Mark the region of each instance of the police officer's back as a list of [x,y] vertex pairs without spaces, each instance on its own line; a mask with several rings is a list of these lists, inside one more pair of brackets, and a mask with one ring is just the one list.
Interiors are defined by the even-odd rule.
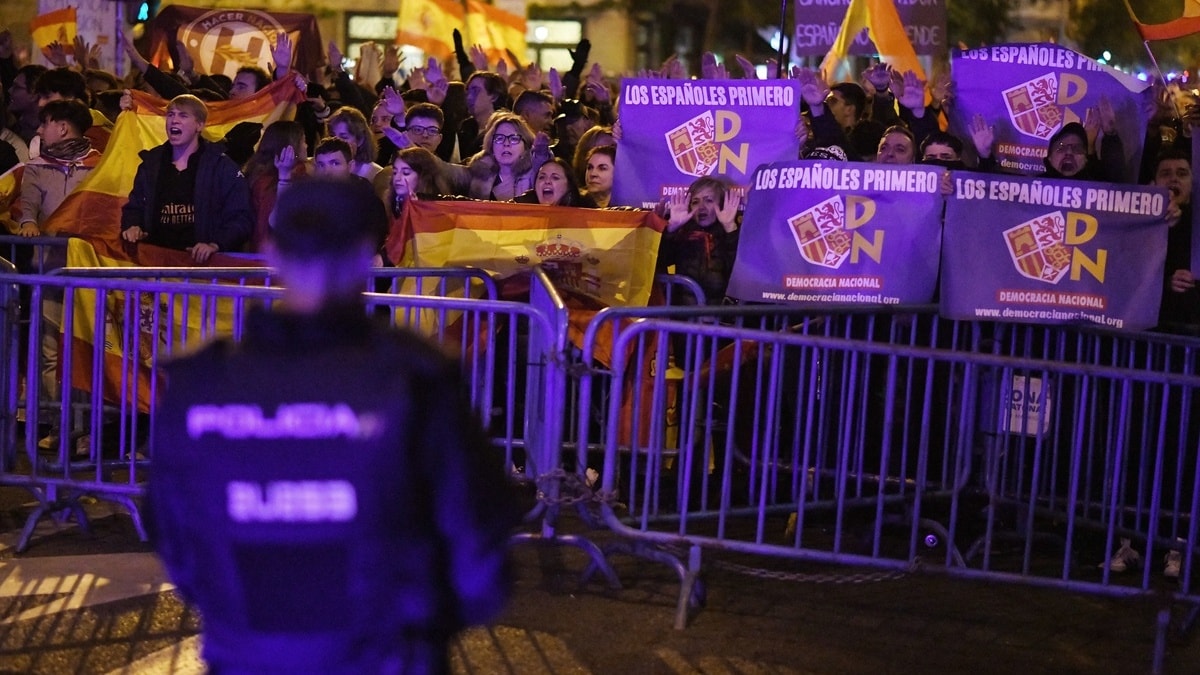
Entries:
[[287,288],[283,311],[253,313],[240,344],[222,340],[170,365],[168,385],[156,419],[148,504],[156,546],[181,594],[202,612],[205,657],[214,673],[436,673],[446,671],[446,643],[459,628],[491,619],[502,607],[507,595],[505,543],[513,512],[505,497],[501,459],[489,450],[469,405],[455,364],[420,338],[389,329],[369,318],[358,296],[385,217],[382,204],[365,183],[314,181],[291,191],[277,213],[272,260]]

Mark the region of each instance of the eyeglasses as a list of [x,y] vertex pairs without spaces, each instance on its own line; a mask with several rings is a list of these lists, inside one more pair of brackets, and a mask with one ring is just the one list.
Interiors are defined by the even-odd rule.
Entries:
[[512,145],[523,144],[524,140],[522,136],[518,134],[505,135],[497,134],[493,138],[493,144],[498,145]]
[[426,137],[435,136],[442,133],[442,129],[432,126],[419,126],[411,125],[407,127],[408,131],[417,135]]
[[1061,153],[1084,154],[1086,150],[1085,146],[1080,143],[1069,143],[1061,142],[1054,145],[1051,150],[1056,153]]

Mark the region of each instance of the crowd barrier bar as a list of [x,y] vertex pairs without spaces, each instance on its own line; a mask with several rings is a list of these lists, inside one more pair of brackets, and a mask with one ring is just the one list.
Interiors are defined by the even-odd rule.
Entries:
[[17,267],[18,271],[29,273],[46,273],[65,262],[65,251],[69,237],[39,235],[35,237],[27,237],[11,234],[0,234],[0,257],[9,261]]
[[[606,391],[602,431],[582,417],[576,425],[581,453],[596,446],[588,435],[600,433],[604,460],[597,496],[604,522],[625,540],[604,549],[610,555],[629,553],[671,564],[682,578],[675,622],[682,629],[700,594],[701,551],[709,549],[760,559],[814,561],[1021,583],[1110,596],[1152,596],[1166,600],[1159,615],[1153,668],[1160,671],[1169,627],[1184,631],[1196,620],[1200,597],[1193,585],[1200,489],[1197,353],[1196,340],[1065,327],[952,322],[919,312],[872,316],[820,316],[750,308],[695,308],[691,316],[648,307],[639,319],[615,321],[638,311],[613,309],[612,366],[583,366],[583,378],[609,378],[602,386],[579,386],[580,396]],[[1122,536],[1130,537],[1149,563],[1139,574],[1122,576],[1103,565]],[[1162,555],[1179,554],[1178,582],[1158,576]],[[661,361],[674,352],[682,374],[674,381],[647,361]],[[604,332],[594,325],[585,340],[584,359]],[[667,425],[669,406],[678,406],[679,425],[673,436]],[[1172,626],[1172,603],[1185,612]],[[614,404],[625,397],[633,412]]]
[[[269,304],[281,297],[280,289],[250,285],[201,283],[204,272],[196,269],[187,282],[157,280],[154,269],[135,272],[145,278],[122,278],[117,272],[76,270],[52,275],[13,274],[12,269],[0,275],[5,310],[0,327],[7,344],[16,344],[22,329],[29,331],[27,348],[9,350],[2,361],[5,405],[0,420],[4,435],[2,484],[27,488],[38,501],[17,545],[20,552],[27,548],[38,520],[48,514],[72,511],[86,528],[80,500],[87,496],[109,500],[127,507],[140,536],[145,537],[136,503],[152,465],[153,450],[144,443],[152,433],[153,416],[147,414],[157,396],[159,363],[176,351],[216,336],[241,337],[242,322],[252,304]],[[527,465],[527,472],[552,473],[561,441],[524,422],[524,411],[551,411],[554,404],[546,396],[561,392],[561,384],[543,382],[548,373],[562,372],[555,365],[565,339],[565,311],[551,288],[529,303],[477,299],[365,293],[369,312],[385,313],[396,323],[407,323],[408,312],[457,317],[455,325],[475,327],[456,332],[441,321],[434,338],[455,341],[469,382],[472,402],[492,435],[492,445],[505,454],[505,466]],[[89,365],[90,386],[82,393],[68,385],[58,397],[42,391],[41,319],[22,324],[15,300],[22,288],[29,289],[33,307],[41,307],[45,294],[61,295],[63,335],[75,335],[77,321],[91,313],[90,344],[63,339],[59,352],[64,374],[83,363]],[[118,343],[119,377],[104,374],[105,339]],[[57,422],[59,433],[54,447],[39,449],[40,421]],[[89,435],[85,448],[75,446],[71,433]],[[534,288],[550,283],[539,270]],[[521,451],[532,457],[528,462],[516,456]],[[105,397],[105,385],[119,396]],[[180,270],[168,269],[162,273],[175,276]],[[18,393],[23,372],[25,393]]]

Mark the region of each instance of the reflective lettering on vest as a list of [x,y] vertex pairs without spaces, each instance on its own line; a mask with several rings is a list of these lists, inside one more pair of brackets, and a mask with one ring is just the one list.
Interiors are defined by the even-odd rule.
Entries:
[[231,520],[242,523],[255,522],[288,522],[295,523],[348,522],[355,518],[357,511],[356,493],[353,484],[342,480],[328,481],[272,481],[261,484],[256,482],[232,481],[226,485],[227,512]]
[[292,403],[278,405],[274,417],[267,417],[260,406],[252,404],[196,405],[187,410],[188,436],[196,440],[208,433],[214,433],[226,439],[281,439],[285,438],[306,439],[324,439],[340,437],[362,440],[378,437],[383,431],[382,415],[371,412],[357,412],[345,403]]

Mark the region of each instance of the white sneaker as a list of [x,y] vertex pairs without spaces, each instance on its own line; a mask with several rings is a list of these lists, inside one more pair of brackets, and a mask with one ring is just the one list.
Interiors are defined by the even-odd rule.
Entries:
[[1121,538],[1120,541],[1121,546],[1108,561],[1100,563],[1097,567],[1102,568],[1107,567],[1113,572],[1120,573],[1132,569],[1137,569],[1140,565],[1141,561],[1140,554],[1131,547],[1131,540],[1128,538]]
[[1165,559],[1164,577],[1173,578],[1179,578],[1182,564],[1182,555],[1180,551],[1172,550],[1167,552]]

